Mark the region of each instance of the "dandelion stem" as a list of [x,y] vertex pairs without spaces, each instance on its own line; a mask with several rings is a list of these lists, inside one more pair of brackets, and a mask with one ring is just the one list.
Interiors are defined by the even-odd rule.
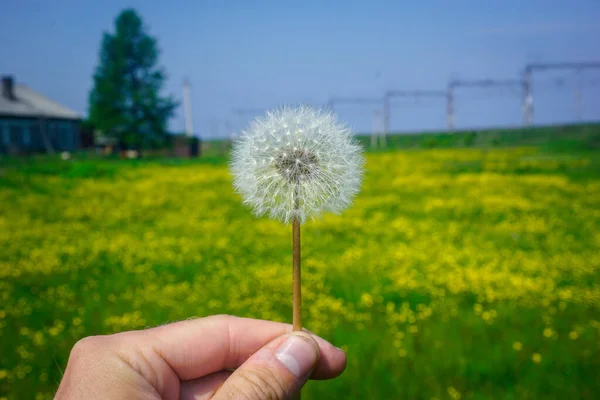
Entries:
[[[302,331],[301,301],[301,245],[300,226],[300,222],[298,218],[294,216],[293,223],[293,331]],[[296,190],[295,195],[295,206],[298,207],[299,203],[298,195]]]
[[[302,331],[301,299],[301,246],[300,221],[296,215],[293,220],[293,267],[293,331]],[[294,208],[298,210],[300,202],[297,185],[294,191]],[[301,393],[298,393],[294,400],[301,400]]]
[[302,331],[301,301],[301,253],[300,230],[300,223],[298,218],[294,218],[293,223],[293,331]]

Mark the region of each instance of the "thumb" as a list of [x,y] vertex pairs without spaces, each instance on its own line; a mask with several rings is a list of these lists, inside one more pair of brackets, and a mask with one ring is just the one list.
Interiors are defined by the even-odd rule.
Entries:
[[218,390],[213,399],[222,400],[238,399],[251,400],[273,399],[278,400],[293,399],[309,378],[319,361],[320,351],[317,342],[308,334],[304,332],[294,332],[278,338],[268,344],[253,355],[232,374]]

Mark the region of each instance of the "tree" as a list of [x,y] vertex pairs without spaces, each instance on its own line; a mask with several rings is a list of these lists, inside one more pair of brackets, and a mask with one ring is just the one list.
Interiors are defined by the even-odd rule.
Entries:
[[121,12],[115,20],[115,34],[104,33],[99,58],[99,62],[94,75],[94,85],[89,98],[89,121],[95,128],[129,146],[142,147],[153,146],[163,142],[167,135],[167,123],[178,104],[170,97],[161,97],[160,92],[166,77],[164,70],[157,66],[159,53],[156,40],[148,35],[141,19],[135,10],[128,9]]

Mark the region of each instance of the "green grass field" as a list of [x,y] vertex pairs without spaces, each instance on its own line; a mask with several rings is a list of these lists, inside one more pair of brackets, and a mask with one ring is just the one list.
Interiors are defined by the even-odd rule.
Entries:
[[[366,180],[353,206],[340,216],[330,215],[303,227],[303,289],[305,326],[348,351],[348,370],[335,381],[310,382],[303,392],[306,399],[354,398],[391,399],[600,399],[600,156],[597,127],[568,136],[521,134],[487,141],[485,133],[470,142],[443,143],[434,135],[389,138],[393,150],[367,153]],[[291,228],[276,222],[253,217],[233,192],[225,158],[211,155],[208,160],[98,160],[75,155],[69,162],[45,157],[25,160],[0,160],[0,399],[51,399],[73,344],[84,336],[148,327],[175,320],[224,313],[289,322],[291,318]]]

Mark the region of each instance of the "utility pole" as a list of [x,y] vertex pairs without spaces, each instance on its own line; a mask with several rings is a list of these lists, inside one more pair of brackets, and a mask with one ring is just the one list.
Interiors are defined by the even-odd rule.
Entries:
[[442,98],[446,96],[446,92],[442,91],[428,90],[388,90],[384,95],[383,119],[384,123],[384,132],[386,135],[389,131],[390,127],[391,112],[390,101],[392,97],[411,98],[417,100],[421,98]]
[[526,127],[532,125],[533,111],[532,83],[532,72],[531,68],[526,68],[524,73],[523,82],[523,123]]
[[371,140],[371,147],[376,148],[378,142],[381,142],[381,147],[385,148],[386,144],[385,135],[382,135],[382,114],[380,109],[374,109],[372,129]]
[[[529,102],[526,116],[528,124],[532,124],[533,114],[533,99],[531,95],[532,89],[532,75],[535,71],[558,70],[574,70],[579,73],[586,69],[600,69],[600,61],[584,61],[582,62],[544,63],[531,63],[526,65],[524,73],[527,84],[525,96],[527,102],[528,100]],[[582,99],[581,88],[582,84],[578,83],[576,91],[577,112],[579,118],[582,118]]]
[[189,80],[186,78],[183,85],[184,99],[185,126],[186,134],[189,137],[193,136],[193,120],[192,115],[191,96],[190,91],[191,93],[191,86]]
[[525,85],[523,80],[505,80],[483,79],[477,80],[453,80],[448,83],[447,106],[448,130],[450,131],[454,130],[454,115],[455,111],[454,102],[454,89],[461,87],[496,87],[521,88]]
[[453,94],[454,86],[452,81],[448,86],[446,95],[447,99],[446,111],[447,123],[447,130],[450,132],[454,130],[454,92]]
[[383,131],[384,135],[385,135],[389,134],[390,126],[390,97],[387,92],[384,96],[383,101]]

